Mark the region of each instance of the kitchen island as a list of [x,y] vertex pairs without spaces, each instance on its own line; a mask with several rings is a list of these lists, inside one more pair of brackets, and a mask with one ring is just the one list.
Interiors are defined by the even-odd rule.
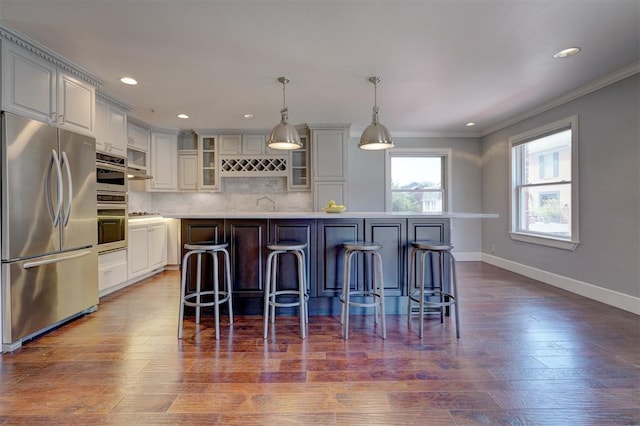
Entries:
[[[389,314],[406,312],[406,287],[408,272],[408,242],[419,239],[450,241],[451,218],[480,218],[488,216],[480,214],[454,213],[434,215],[422,215],[407,213],[348,212],[336,214],[320,212],[213,212],[206,214],[167,214],[163,216],[181,219],[181,234],[182,244],[216,240],[229,242],[235,310],[240,314],[262,314],[262,303],[268,242],[279,240],[299,240],[307,243],[306,256],[310,299],[309,304],[310,313],[316,315],[337,315],[340,311],[339,295],[342,284],[342,242],[352,240],[373,240],[382,244],[381,254],[383,261],[386,309]],[[295,256],[282,256],[278,271],[279,287],[293,289],[297,286]],[[359,259],[351,282],[360,285],[368,273],[367,265]],[[428,265],[427,282],[430,276],[430,269],[435,265]],[[195,277],[191,276],[190,286],[194,288]],[[211,266],[205,265],[205,277]],[[447,272],[444,280],[449,279]]]

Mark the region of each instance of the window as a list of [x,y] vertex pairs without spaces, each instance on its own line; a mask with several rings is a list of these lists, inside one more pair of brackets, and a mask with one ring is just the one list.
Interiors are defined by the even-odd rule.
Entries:
[[393,212],[409,212],[431,214],[441,213],[449,209],[448,190],[450,178],[450,150],[408,149],[397,149],[387,151],[386,162],[386,210]]
[[577,162],[578,156],[578,147],[577,132],[578,118],[574,116],[510,138],[511,154],[511,230],[510,234],[513,239],[573,250],[578,244]]

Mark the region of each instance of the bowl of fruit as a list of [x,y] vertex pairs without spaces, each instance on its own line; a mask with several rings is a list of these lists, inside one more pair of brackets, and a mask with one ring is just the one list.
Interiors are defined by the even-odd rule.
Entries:
[[341,213],[345,211],[346,207],[343,205],[336,204],[335,200],[330,200],[328,204],[327,205],[323,207],[323,211],[327,213]]

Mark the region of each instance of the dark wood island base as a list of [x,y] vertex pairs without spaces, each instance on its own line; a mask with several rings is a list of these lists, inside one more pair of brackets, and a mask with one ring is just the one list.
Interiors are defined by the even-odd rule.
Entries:
[[[383,247],[380,251],[383,261],[386,313],[406,313],[407,307],[408,243],[414,240],[425,240],[450,241],[450,217],[434,217],[381,214],[376,216],[334,215],[310,213],[308,219],[299,213],[296,218],[281,217],[181,218],[181,232],[182,244],[216,240],[228,242],[231,259],[231,272],[233,287],[234,309],[240,314],[261,316],[268,242],[280,240],[297,240],[307,243],[306,255],[309,290],[309,314],[314,315],[340,315],[339,293],[342,287],[342,242],[352,240],[371,240],[381,243]],[[295,256],[282,256],[278,271],[278,278],[281,288],[297,287]],[[361,287],[364,278],[368,277],[368,267],[360,258],[350,281]],[[211,273],[211,265],[204,265],[203,274]],[[287,314],[286,308],[281,308],[277,314]],[[427,278],[431,275],[427,269]],[[448,273],[444,280],[448,282]]]

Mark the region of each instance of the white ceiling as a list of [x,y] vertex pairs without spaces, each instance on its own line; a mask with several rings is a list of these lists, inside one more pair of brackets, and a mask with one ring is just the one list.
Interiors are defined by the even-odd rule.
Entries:
[[[0,21],[76,63],[104,81],[103,89],[134,106],[130,114],[154,126],[168,128],[271,128],[279,121],[283,90],[276,77],[284,75],[291,79],[286,91],[291,123],[352,123],[353,131],[361,131],[370,123],[374,89],[367,77],[378,75],[383,78],[377,89],[381,120],[394,134],[479,134],[594,80],[640,60],[640,0],[561,0],[549,1],[497,0],[387,1],[323,0],[277,1],[149,0],[0,0]],[[572,46],[582,47],[582,53],[564,60],[552,59],[553,52]],[[139,86],[125,86],[117,80],[125,74],[137,78]],[[189,121],[176,118],[178,113],[190,114]],[[479,123],[475,128],[464,127],[469,120]],[[245,113],[255,114],[253,120],[241,117]]]

